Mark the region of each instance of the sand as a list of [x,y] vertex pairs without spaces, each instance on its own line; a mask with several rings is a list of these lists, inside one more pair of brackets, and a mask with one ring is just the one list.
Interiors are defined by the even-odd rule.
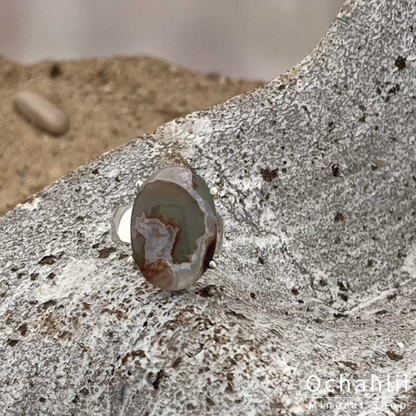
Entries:
[[[152,131],[168,121],[216,104],[260,86],[263,82],[234,81],[216,74],[205,75],[192,72],[153,58],[140,57],[136,58],[118,58],[70,62],[46,62],[32,66],[23,66],[0,58],[0,216],[47,185],[105,152],[115,148],[142,134]],[[42,95],[57,105],[71,118],[70,130],[64,135],[57,137],[40,130],[19,114],[14,105],[14,96],[21,91],[35,92]]]

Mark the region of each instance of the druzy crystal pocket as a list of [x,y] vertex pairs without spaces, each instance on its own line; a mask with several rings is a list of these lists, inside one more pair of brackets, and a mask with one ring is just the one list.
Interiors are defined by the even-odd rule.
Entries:
[[182,167],[170,167],[158,171],[143,183],[134,203],[131,215],[131,243],[134,260],[147,280],[154,285],[164,290],[180,290],[189,287],[199,279],[208,267],[216,251],[221,244],[222,234],[222,222],[216,212],[213,198],[207,185],[201,177],[187,169]]

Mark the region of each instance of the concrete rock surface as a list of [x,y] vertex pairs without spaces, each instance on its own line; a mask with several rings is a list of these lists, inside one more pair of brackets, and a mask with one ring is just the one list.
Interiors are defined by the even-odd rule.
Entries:
[[[415,154],[416,122],[416,2],[409,0],[359,0],[346,3],[329,31],[311,55],[291,71],[264,87],[212,108],[166,124],[153,134],[140,138],[96,160],[54,184],[0,220],[1,245],[0,316],[0,413],[7,415],[304,415],[376,415],[375,406],[406,404],[400,415],[416,414],[416,299],[416,161]],[[189,165],[217,190],[216,203],[225,224],[226,236],[217,269],[208,271],[193,289],[180,293],[162,292],[150,286],[127,260],[130,248],[113,244],[108,227],[114,207],[134,200],[136,180],[145,180],[155,169],[174,164]],[[407,386],[373,391],[368,388],[372,375],[385,382],[388,374],[393,378],[408,376]],[[341,374],[353,383],[360,379],[367,383],[365,392],[341,390],[337,382]],[[313,374],[323,380],[319,392],[311,393],[305,381]],[[333,409],[310,409],[312,398],[320,398],[323,406],[333,405]],[[351,408],[358,395],[364,407]],[[329,393],[323,382],[335,379]],[[398,410],[387,407],[383,414],[398,414]]]

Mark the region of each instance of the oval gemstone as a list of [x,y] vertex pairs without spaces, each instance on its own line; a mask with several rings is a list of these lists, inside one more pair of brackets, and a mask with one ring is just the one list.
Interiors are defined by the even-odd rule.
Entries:
[[213,257],[222,230],[220,221],[216,214],[214,201],[207,185],[201,177],[187,169],[182,167],[170,167],[161,170],[152,175],[142,186],[133,206],[131,221],[131,240],[133,257],[145,278],[155,286],[167,290],[182,290],[194,284],[204,273]]

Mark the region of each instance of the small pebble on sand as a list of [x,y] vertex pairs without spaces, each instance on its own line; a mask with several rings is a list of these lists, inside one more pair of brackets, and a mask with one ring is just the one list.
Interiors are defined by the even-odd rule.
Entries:
[[29,92],[22,92],[16,95],[15,102],[17,107],[20,112],[36,125],[52,134],[61,135],[67,131],[69,127],[69,118],[54,104],[45,98],[37,94]]

